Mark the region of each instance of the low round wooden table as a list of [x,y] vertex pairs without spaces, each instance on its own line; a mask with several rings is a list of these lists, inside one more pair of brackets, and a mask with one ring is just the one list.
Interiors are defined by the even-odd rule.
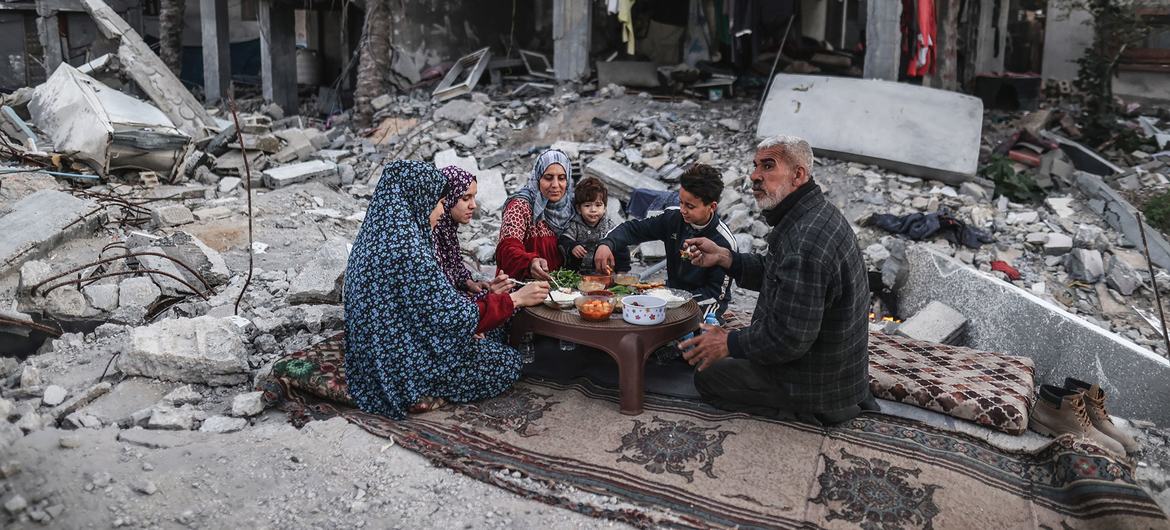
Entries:
[[658,348],[698,328],[700,321],[700,307],[691,300],[676,309],[668,310],[664,323],[652,326],[641,326],[625,323],[618,311],[606,322],[592,322],[582,319],[575,309],[567,310],[552,309],[544,305],[522,309],[513,319],[511,325],[511,343],[518,346],[525,333],[529,332],[596,348],[609,354],[617,363],[619,372],[620,410],[623,414],[636,415],[643,411],[644,382],[644,365],[650,354]]

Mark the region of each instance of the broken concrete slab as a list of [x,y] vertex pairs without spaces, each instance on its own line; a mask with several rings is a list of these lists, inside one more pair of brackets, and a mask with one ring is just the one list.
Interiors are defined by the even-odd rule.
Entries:
[[168,205],[159,207],[152,210],[152,220],[157,226],[164,227],[173,227],[191,223],[195,221],[194,217],[190,209],[180,204]]
[[628,201],[633,189],[648,189],[658,191],[668,191],[668,187],[665,183],[645,176],[609,158],[599,157],[590,162],[584,169],[585,176],[595,177],[603,181],[609,190],[609,196],[617,198],[622,201]]
[[243,359],[246,352],[242,330],[230,319],[203,316],[194,318],[167,319],[149,326],[135,328],[131,333],[131,344],[125,353],[118,357],[117,365],[119,370],[128,375],[138,375],[165,380],[214,385],[234,385],[243,383],[248,380],[248,367]]
[[[63,240],[91,232],[104,218],[104,212],[95,202],[54,190],[42,190],[26,197],[17,203],[11,212],[0,218],[0,275],[18,266],[26,261],[43,255]],[[44,214],[52,211],[52,215]]]
[[263,181],[265,186],[272,189],[277,189],[282,187],[307,181],[316,178],[337,175],[337,165],[331,162],[320,160],[311,161],[271,168],[263,171]]
[[1064,264],[1070,278],[1089,283],[1095,283],[1100,281],[1105,272],[1102,255],[1099,251],[1092,249],[1082,249],[1078,248],[1071,251],[1065,256]]
[[135,277],[125,279],[120,282],[118,292],[118,306],[124,308],[136,307],[147,308],[151,306],[162,294],[161,290],[149,277]]
[[105,175],[122,168],[146,169],[167,176],[181,159],[191,140],[190,136],[174,126],[171,119],[152,105],[122,93],[78,71],[66,63],[62,63],[46,82],[36,88],[28,108],[34,123],[49,135],[56,149],[86,162],[100,174]]
[[436,120],[445,120],[453,122],[463,126],[470,125],[478,117],[486,113],[488,109],[486,105],[473,101],[456,99],[448,102],[434,112],[433,117]]
[[46,297],[45,312],[57,320],[76,321],[92,318],[100,314],[99,311],[90,306],[85,296],[73,285],[67,285],[52,290]]
[[[191,294],[195,294],[196,290],[203,291],[208,289],[186,270],[180,267],[172,260],[153,255],[142,255],[136,257],[142,267],[149,270],[163,272],[167,274],[150,274],[149,276],[160,289],[165,296],[183,296]],[[150,246],[142,250],[145,252],[166,255],[164,249],[158,246]],[[180,281],[175,278],[180,278],[185,281]]]
[[[1127,240],[1142,248],[1142,236],[1136,209],[1120,194],[1109,186],[1101,177],[1084,171],[1079,171],[1074,174],[1075,185],[1092,200],[1101,201],[1104,205],[1103,217],[1108,225],[1124,234]],[[1170,269],[1170,244],[1157,230],[1147,229],[1145,233],[1148,242],[1151,261],[1163,268]]]
[[[875,164],[910,175],[935,179],[954,184],[973,179],[978,167],[984,105],[979,98],[953,92],[879,80],[805,75],[777,74],[774,79],[758,121],[757,136],[761,139],[780,134],[800,136],[807,140],[817,152],[847,160]],[[839,126],[846,121],[850,123],[849,127]],[[946,114],[947,120],[937,119]]]
[[503,173],[499,170],[493,169],[489,170],[482,170],[477,176],[477,190],[476,201],[482,212],[492,215],[499,215],[508,196],[503,177]]
[[[224,259],[220,253],[211,248],[198,238],[188,232],[179,231],[154,243],[161,248],[165,254],[186,264],[194,269],[213,287],[227,283],[231,276],[231,272],[228,268]],[[193,282],[198,287],[202,286]]]
[[111,312],[117,309],[119,300],[119,295],[118,284],[109,283],[111,284],[95,284],[84,287],[82,291],[90,306],[100,311],[107,312]]
[[478,163],[475,157],[471,156],[467,157],[460,157],[454,149],[448,149],[435,153],[433,160],[435,167],[441,169],[448,166],[455,166],[468,172],[473,174],[478,175],[479,169]]
[[58,421],[88,405],[100,397],[110,392],[112,385],[108,382],[103,382],[92,385],[58,406],[49,413],[51,417]]
[[348,245],[344,240],[335,239],[321,245],[313,258],[300,267],[300,272],[291,280],[287,293],[288,303],[295,304],[318,303],[337,303],[341,301],[342,282],[349,254]]
[[1170,410],[1163,406],[1170,398],[1170,387],[1164,383],[1170,376],[1170,361],[1126,339],[1102,329],[1025,290],[969,267],[923,244],[907,247],[909,270],[905,283],[898,288],[901,311],[911,315],[934,300],[961,309],[968,320],[967,345],[974,348],[1030,357],[1035,361],[1037,383],[1062,384],[1066,376],[1099,383],[1110,395],[1110,413],[1128,418],[1140,418],[1163,424],[1170,422]]
[[263,396],[263,392],[255,391],[237,395],[233,399],[231,409],[232,416],[239,417],[248,417],[255,416],[263,412],[264,408]]
[[1106,284],[1111,288],[1126,296],[1132,295],[1136,290],[1144,285],[1144,276],[1127,262],[1115,255],[1111,255],[1108,261],[1108,265],[1106,273]]
[[941,344],[955,344],[964,331],[967,324],[967,319],[963,314],[949,306],[937,301],[932,301],[925,307],[917,312],[898,327],[898,334],[911,338]]
[[239,431],[246,427],[249,422],[243,418],[235,418],[219,415],[207,418],[198,429],[202,432],[225,434]]
[[147,45],[133,28],[102,0],[81,0],[81,4],[91,16],[99,31],[107,38],[118,42],[118,57],[123,69],[177,127],[189,136],[197,139],[205,137],[207,129],[218,129],[214,120],[206,110],[183,85],[178,78]]

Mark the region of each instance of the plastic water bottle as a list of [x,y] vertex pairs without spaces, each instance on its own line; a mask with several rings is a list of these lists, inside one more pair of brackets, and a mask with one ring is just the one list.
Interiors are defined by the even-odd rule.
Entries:
[[717,317],[715,313],[709,313],[704,319],[704,323],[713,326],[719,326],[719,322]]

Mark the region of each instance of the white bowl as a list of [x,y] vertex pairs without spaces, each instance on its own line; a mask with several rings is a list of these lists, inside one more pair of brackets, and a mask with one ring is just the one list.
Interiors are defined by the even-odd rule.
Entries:
[[[666,301],[666,307],[668,310],[675,309],[682,306],[688,301],[694,298],[694,294],[688,291],[678,289],[662,287],[645,291],[644,295],[659,297]],[[669,293],[669,297],[660,296],[662,292]]]
[[666,317],[666,301],[658,297],[642,295],[630,295],[622,298],[622,316],[624,321],[636,325],[643,325],[647,326],[660,324],[664,322]]

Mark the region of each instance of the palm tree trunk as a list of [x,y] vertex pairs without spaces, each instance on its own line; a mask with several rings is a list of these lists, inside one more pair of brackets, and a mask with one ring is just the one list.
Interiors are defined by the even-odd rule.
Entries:
[[390,70],[390,50],[391,20],[388,0],[366,0],[366,21],[362,43],[362,49],[358,67],[354,98],[355,102],[355,122],[360,126],[369,126],[374,110],[370,102],[375,98],[385,93],[388,87],[387,75]]
[[162,60],[177,77],[181,74],[182,42],[182,32],[185,9],[185,0],[160,0],[159,15],[160,51],[159,55]]

